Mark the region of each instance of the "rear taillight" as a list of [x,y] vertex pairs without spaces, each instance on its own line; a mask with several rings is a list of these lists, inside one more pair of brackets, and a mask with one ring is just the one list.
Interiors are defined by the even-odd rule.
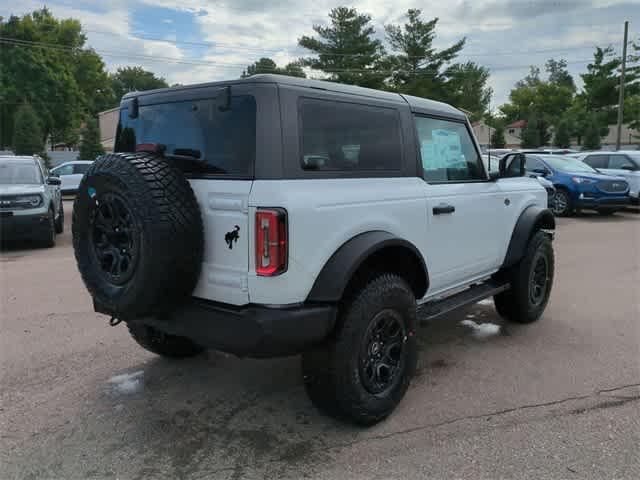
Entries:
[[265,208],[256,210],[256,274],[262,276],[274,276],[283,273],[287,268],[288,243],[287,230],[287,217],[285,209],[275,208]]

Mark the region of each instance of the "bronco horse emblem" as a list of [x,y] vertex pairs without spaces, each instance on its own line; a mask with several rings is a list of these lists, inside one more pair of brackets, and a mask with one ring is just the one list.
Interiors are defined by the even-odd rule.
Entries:
[[225,234],[225,240],[229,247],[229,249],[233,249],[233,243],[238,241],[239,237],[239,233],[240,227],[236,224],[234,230],[230,231]]

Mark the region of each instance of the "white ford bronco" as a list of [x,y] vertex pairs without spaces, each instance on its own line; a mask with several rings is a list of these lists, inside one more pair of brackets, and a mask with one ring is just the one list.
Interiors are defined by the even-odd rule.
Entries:
[[128,94],[122,99],[115,151],[96,160],[82,180],[73,212],[73,239],[77,264],[97,310],[110,316],[112,325],[124,320],[134,338],[142,347],[161,355],[186,358],[208,347],[242,356],[269,357],[301,353],[304,384],[313,404],[326,412],[367,426],[388,417],[406,392],[417,364],[416,306],[423,303],[426,320],[492,296],[499,314],[509,321],[527,323],[539,319],[549,299],[554,269],[552,235],[555,225],[543,186],[524,175],[524,158],[518,154],[498,172],[487,173],[466,115],[451,106],[430,100],[326,82],[272,75],[257,75],[246,79]]

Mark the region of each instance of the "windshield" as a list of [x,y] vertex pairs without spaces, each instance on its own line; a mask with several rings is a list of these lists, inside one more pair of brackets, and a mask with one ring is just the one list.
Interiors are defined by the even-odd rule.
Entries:
[[33,184],[38,185],[42,183],[40,171],[34,163],[23,161],[4,161],[0,160],[0,184],[4,185],[29,184]]
[[166,156],[173,159],[177,166],[186,173],[199,174],[222,174],[245,177],[252,175],[256,148],[256,101],[252,95],[232,96],[229,109],[221,109],[219,99],[205,99],[140,106],[138,118],[130,118],[128,108],[122,108],[116,136],[115,152],[132,152],[144,150],[151,150],[161,152]]
[[543,158],[545,162],[553,168],[562,172],[571,173],[582,173],[589,174],[598,173],[596,170],[579,160],[571,157],[554,155],[555,156],[546,156]]

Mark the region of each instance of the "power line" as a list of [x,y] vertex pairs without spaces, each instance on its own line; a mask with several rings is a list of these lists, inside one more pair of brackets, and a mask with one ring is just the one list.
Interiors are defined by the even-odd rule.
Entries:
[[[245,51],[258,54],[265,54],[269,53],[274,54],[284,51],[286,49],[257,49],[250,47],[238,46],[219,42],[203,41],[198,42],[181,40],[166,39],[161,37],[146,36],[132,34],[133,38],[143,40],[163,42],[175,45],[184,45],[208,47],[220,47],[226,50],[236,50]],[[594,49],[597,45],[584,45],[586,46],[574,47],[551,48],[538,50],[516,51],[500,51],[492,53],[486,53],[462,52],[461,54],[469,58],[477,57],[506,56],[528,54],[553,53],[567,52],[588,49]],[[324,56],[341,57],[359,57],[364,55],[362,54],[334,53],[326,52],[318,53]],[[88,33],[94,33],[104,35],[110,35],[122,38],[127,36],[113,32],[94,30],[84,30]],[[406,58],[423,58],[410,56]]]
[[[186,60],[180,58],[160,56],[138,55],[124,54],[100,50],[94,50],[104,56],[129,59],[141,59],[149,61],[164,62],[169,62],[177,64],[184,64],[198,66],[225,68],[246,68],[247,64],[230,63],[206,61]],[[0,43],[15,46],[57,50],[64,51],[77,51],[83,49],[56,44],[23,40],[6,37],[0,37]],[[323,69],[324,72],[331,73],[369,73],[392,74],[404,73],[410,75],[423,75],[432,76],[439,75],[439,72],[427,72],[402,70],[360,69]],[[524,65],[510,65],[488,66],[487,68],[492,71],[497,71],[512,70],[524,68],[528,68],[530,64]],[[565,62],[568,64],[584,64],[592,61],[592,59]],[[271,70],[264,70],[265,73]],[[278,71],[274,69],[273,72]]]

